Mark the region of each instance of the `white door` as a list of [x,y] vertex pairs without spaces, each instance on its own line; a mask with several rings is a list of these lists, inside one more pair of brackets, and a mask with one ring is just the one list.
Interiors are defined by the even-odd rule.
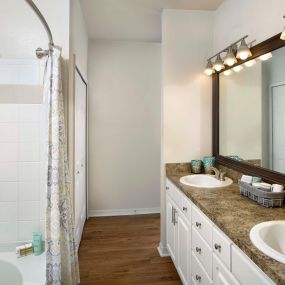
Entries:
[[172,258],[173,262],[175,262],[175,234],[174,215],[174,208],[171,202],[167,199],[167,247],[170,254]]
[[183,283],[184,285],[190,284],[190,280],[191,274],[189,268],[190,270],[190,261],[191,257],[190,244],[190,232],[191,228],[189,224],[185,221],[183,217],[179,214],[177,220],[177,257],[178,257],[177,268],[178,270]]
[[83,229],[87,216],[87,194],[86,171],[86,151],[87,147],[86,143],[87,127],[87,108],[86,104],[87,100],[87,86],[80,74],[76,68],[75,77],[75,148],[75,191],[74,195],[75,215],[75,225],[76,243],[78,248],[80,243]]
[[274,86],[272,89],[272,164],[273,170],[283,173],[285,172],[285,83],[284,85]]

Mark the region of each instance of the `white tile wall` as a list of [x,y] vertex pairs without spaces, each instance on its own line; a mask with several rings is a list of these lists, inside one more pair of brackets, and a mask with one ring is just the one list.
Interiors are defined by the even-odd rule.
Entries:
[[8,122],[2,123],[0,121],[0,134],[1,134],[0,138],[0,142],[17,142],[18,140],[18,127],[17,123],[12,122],[10,123],[6,123]]
[[44,64],[40,61],[36,59],[21,59],[23,60],[17,59],[0,59],[0,84],[13,84],[17,85],[21,84],[30,85],[36,85],[41,83],[43,76],[43,70]]
[[0,243],[5,242],[26,241],[32,239],[32,231],[44,231],[45,227],[45,194],[44,187],[45,181],[43,169],[43,142],[41,126],[41,104],[0,104],[0,203]]
[[42,98],[36,96],[42,93],[41,86],[42,82],[44,65],[41,65],[39,60],[13,60],[0,59],[0,243],[6,243],[26,241],[31,240],[33,231],[40,231],[44,232],[45,226],[45,175],[43,171],[43,133],[42,110]]
[[4,202],[4,201],[8,202],[13,201],[17,201],[18,196],[18,182],[0,182],[0,201]]
[[0,104],[0,122],[17,122],[18,120],[18,105],[14,104],[12,105],[11,103],[10,105],[6,104]]
[[0,156],[1,162],[17,162],[18,158],[18,144],[15,142],[8,142],[4,143],[0,143]]

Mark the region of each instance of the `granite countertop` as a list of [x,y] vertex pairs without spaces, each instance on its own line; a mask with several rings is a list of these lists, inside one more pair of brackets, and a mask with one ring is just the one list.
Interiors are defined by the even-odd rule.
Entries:
[[179,181],[182,176],[191,174],[184,168],[181,172],[177,171],[175,172],[167,171],[167,177],[174,184],[211,220],[259,267],[278,285],[285,285],[285,264],[280,263],[265,255],[260,251],[251,243],[249,235],[251,228],[255,225],[262,222],[273,220],[285,220],[285,208],[266,208],[252,201],[245,197],[240,195],[238,184],[235,182],[228,187],[211,189],[191,187],[183,184]]

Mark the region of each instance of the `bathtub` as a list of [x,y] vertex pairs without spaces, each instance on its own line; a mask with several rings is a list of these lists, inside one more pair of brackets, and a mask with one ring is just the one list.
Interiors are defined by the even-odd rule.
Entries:
[[30,255],[25,257],[17,258],[15,252],[0,252],[0,284],[3,285],[45,285],[45,254],[38,256]]

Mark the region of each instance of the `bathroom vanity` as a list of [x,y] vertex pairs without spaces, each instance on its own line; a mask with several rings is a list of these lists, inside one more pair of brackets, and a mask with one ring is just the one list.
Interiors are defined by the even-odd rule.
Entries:
[[285,265],[269,258],[252,245],[249,235],[250,230],[254,225],[264,221],[278,219],[285,219],[285,212],[283,208],[268,209],[255,204],[244,197],[240,196],[238,187],[236,183],[226,187],[209,189],[187,186],[179,182],[180,178],[190,173],[175,173],[167,174],[166,184],[167,242],[167,247],[170,255],[184,284],[199,284],[208,285],[212,284],[249,285],[260,285],[285,284]]
[[[183,284],[222,285],[270,285],[274,284],[285,285],[285,264],[272,259],[256,248],[250,240],[250,231],[254,226],[267,221],[285,220],[285,208],[265,208],[240,195],[237,179],[230,172],[241,173],[260,177],[267,182],[285,185],[285,138],[284,133],[285,115],[285,41],[281,40],[279,34],[251,48],[251,55],[245,60],[238,59],[232,66],[225,66],[220,70],[216,70],[212,76],[213,88],[213,135],[212,140],[213,154],[219,167],[226,167],[228,175],[235,182],[227,181],[219,182],[223,187],[214,187],[216,182],[205,175],[189,177],[191,167],[180,164],[166,165],[166,186],[167,248],[182,280]],[[284,233],[284,229],[276,235],[276,230],[270,242],[275,243],[274,247],[284,258],[284,246],[277,244]],[[199,183],[203,183],[204,188],[199,187]],[[279,237],[274,242],[274,235]]]

